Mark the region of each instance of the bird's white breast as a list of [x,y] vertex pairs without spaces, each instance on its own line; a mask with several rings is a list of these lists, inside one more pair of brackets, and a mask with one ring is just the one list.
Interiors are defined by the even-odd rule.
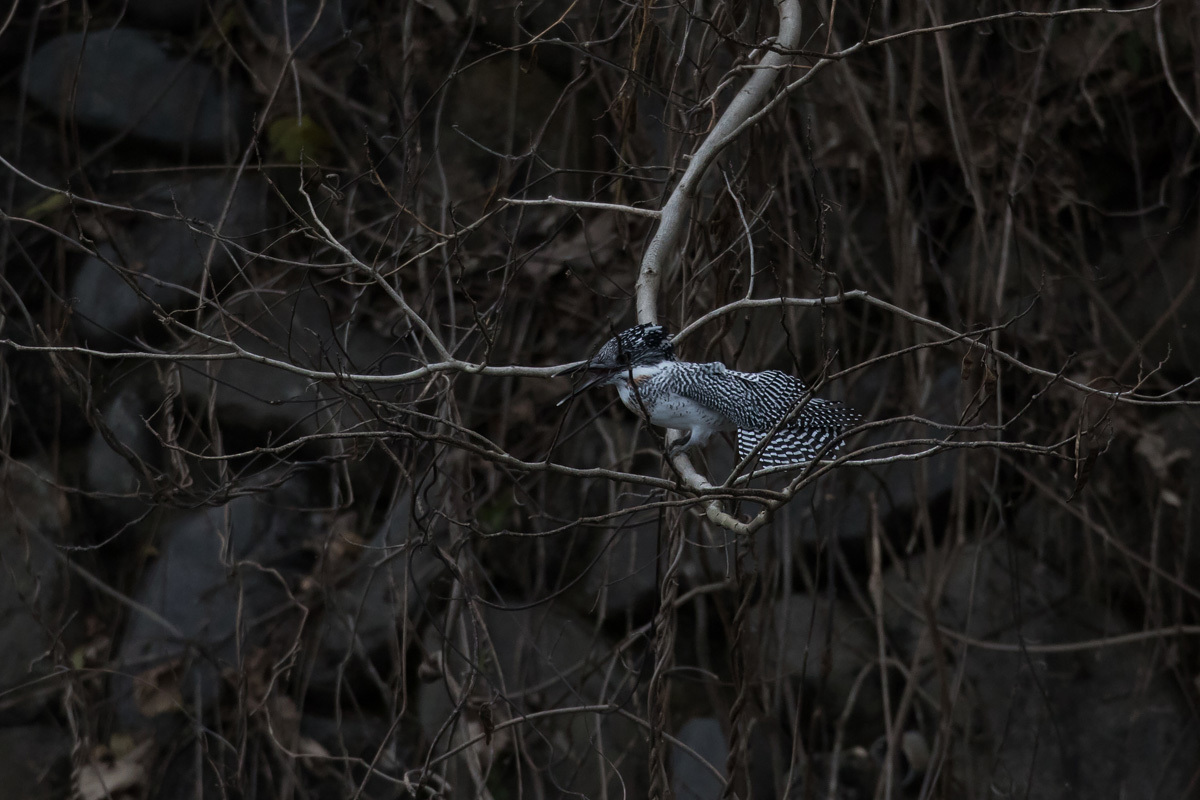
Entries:
[[[620,398],[626,407],[638,414],[643,415],[643,405],[648,411],[652,409],[654,394],[650,389],[649,382],[661,373],[661,369],[657,367],[637,366],[628,371],[621,371],[611,381],[616,385]],[[635,396],[634,387],[635,383],[638,387],[638,391]]]
[[[721,414],[673,390],[672,385],[673,377],[670,366],[657,365],[652,367],[635,367],[632,371],[632,382],[629,373],[622,374],[616,384],[621,400],[629,409],[642,416],[648,415],[649,423],[659,426],[683,430],[701,428],[712,430],[725,430],[732,429],[730,422]],[[637,392],[633,391],[636,383]]]

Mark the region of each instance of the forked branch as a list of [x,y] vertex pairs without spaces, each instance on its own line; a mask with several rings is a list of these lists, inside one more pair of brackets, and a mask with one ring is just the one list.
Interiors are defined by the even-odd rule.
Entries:
[[688,166],[679,182],[671,192],[662,208],[659,227],[644,253],[636,288],[637,314],[639,323],[657,323],[657,299],[663,271],[671,266],[670,258],[677,250],[689,222],[691,205],[705,172],[722,149],[732,141],[731,134],[761,106],[782,68],[790,62],[788,52],[798,49],[801,26],[800,3],[796,0],[776,0],[780,16],[780,28],[774,46],[767,50],[750,78],[737,94],[690,158]]

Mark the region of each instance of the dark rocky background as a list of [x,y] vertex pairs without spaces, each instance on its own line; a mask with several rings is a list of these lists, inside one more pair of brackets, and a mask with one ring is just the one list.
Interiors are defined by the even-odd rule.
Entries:
[[[1200,146],[1200,9],[1181,0],[1136,13],[1006,17],[866,46],[823,69],[729,147],[708,174],[660,300],[660,318],[674,330],[737,298],[820,297],[860,289],[895,308],[849,299],[820,307],[739,309],[708,322],[678,345],[686,358],[789,371],[856,405],[875,426],[852,439],[852,459],[918,456],[827,470],[751,537],[732,536],[703,520],[662,459],[661,439],[600,390],[559,409],[566,379],[448,369],[397,381],[392,377],[436,362],[547,367],[579,360],[634,317],[633,287],[654,220],[620,211],[506,201],[566,198],[656,209],[779,25],[772,2],[197,0],[56,3],[19,0],[0,16],[0,796],[18,798],[640,798],[661,778],[681,798],[1200,798],[1200,311],[1197,189]],[[774,91],[854,42],[1007,11],[1071,12],[1076,2],[805,2],[802,44]],[[728,443],[716,442],[697,461],[717,483],[732,467]],[[660,554],[670,531],[685,537],[673,566]],[[744,520],[758,508],[744,496],[729,505]]]

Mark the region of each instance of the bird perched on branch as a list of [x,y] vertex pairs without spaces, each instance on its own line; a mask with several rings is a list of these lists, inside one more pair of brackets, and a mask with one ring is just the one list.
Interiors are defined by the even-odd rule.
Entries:
[[813,397],[801,380],[775,370],[753,373],[735,371],[718,362],[696,363],[676,360],[671,338],[660,325],[644,324],[624,330],[604,344],[596,354],[576,370],[592,375],[559,404],[595,385],[615,385],[624,404],[652,424],[685,432],[671,447],[671,455],[705,443],[716,431],[736,431],[739,457],[745,459],[766,439],[758,453],[759,465],[766,467],[794,465],[814,460],[819,455],[832,455],[842,445],[841,434],[861,418],[856,412],[839,402]]

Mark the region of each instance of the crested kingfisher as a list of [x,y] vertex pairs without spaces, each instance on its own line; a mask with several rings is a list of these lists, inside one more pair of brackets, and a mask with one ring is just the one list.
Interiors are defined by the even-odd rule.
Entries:
[[672,445],[670,455],[705,444],[715,431],[736,431],[739,458],[745,459],[769,436],[758,454],[760,467],[790,466],[812,461],[821,454],[832,455],[842,445],[841,434],[860,419],[860,415],[842,403],[813,397],[801,380],[774,369],[756,373],[733,371],[720,362],[698,363],[676,360],[671,336],[659,325],[645,324],[626,329],[607,341],[593,357],[576,369],[591,376],[558,405],[595,385],[615,385],[625,406],[654,425],[684,431],[683,436]]

